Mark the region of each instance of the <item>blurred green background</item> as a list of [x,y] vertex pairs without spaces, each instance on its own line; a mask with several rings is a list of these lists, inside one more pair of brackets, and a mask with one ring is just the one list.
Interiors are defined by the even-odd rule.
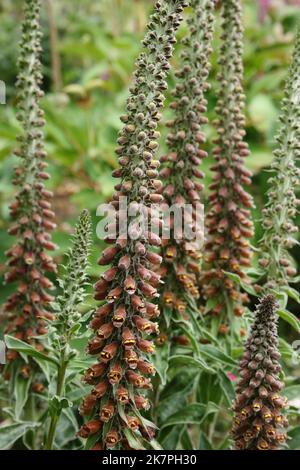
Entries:
[[[123,112],[136,58],[140,49],[140,43],[153,0],[44,0],[42,9],[44,85],[46,95],[42,104],[47,116],[46,137],[51,177],[49,185],[55,192],[54,207],[57,214],[58,229],[53,238],[59,246],[56,255],[59,261],[68,246],[69,235],[79,211],[84,207],[90,210],[96,227],[97,220],[95,212],[98,205],[109,198],[113,188],[112,170],[116,164],[114,151],[117,134],[121,124],[118,118]],[[267,173],[262,171],[271,161],[279,107],[291,54],[295,31],[300,15],[299,1],[295,0],[244,0],[245,38],[245,90],[247,98],[247,134],[252,154],[247,163],[254,172],[252,190],[257,206],[254,215],[257,227],[256,240],[261,236],[259,218],[267,187]],[[12,155],[18,128],[15,99],[16,64],[22,14],[22,0],[0,0],[0,79],[5,82],[7,90],[7,105],[0,105],[0,209],[1,213],[0,232],[0,275],[4,276],[5,264],[4,250],[12,243],[6,232],[9,221],[8,206],[14,196],[15,190],[11,183],[13,168],[17,161]],[[212,88],[209,93],[209,116],[214,119],[215,92],[217,85],[215,80],[218,42],[216,37],[212,73]],[[102,245],[95,237],[90,274],[95,275],[100,271],[95,262]],[[210,180],[209,168],[211,160],[204,162],[207,187]],[[208,150],[214,133],[212,126],[207,126]],[[2,287],[0,297],[1,304],[8,294],[8,287]],[[179,40],[173,61],[174,69],[178,62]],[[174,70],[169,76],[170,92],[174,81]],[[183,23],[178,36],[184,35],[186,27]],[[160,152],[164,152],[163,128]],[[295,250],[295,255],[300,262],[300,250]],[[169,114],[166,108],[165,117]]]

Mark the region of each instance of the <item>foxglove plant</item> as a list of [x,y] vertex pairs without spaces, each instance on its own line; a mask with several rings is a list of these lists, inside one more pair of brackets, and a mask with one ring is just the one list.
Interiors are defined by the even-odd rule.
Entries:
[[281,367],[279,362],[280,354],[278,350],[277,318],[276,311],[278,307],[276,300],[272,295],[267,295],[260,300],[255,313],[255,321],[250,332],[240,364],[239,374],[240,378],[236,392],[237,393],[233,408],[235,414],[232,432],[236,450],[275,450],[286,441],[287,436],[284,429],[288,424],[287,419],[282,412],[287,405],[287,399],[279,394],[284,385],[280,380]]
[[[209,87],[207,80],[210,68],[209,57],[212,51],[211,44],[214,26],[214,12],[215,2],[211,0],[195,0],[190,3],[193,11],[191,16],[188,20],[189,34],[182,42],[183,50],[181,56],[181,69],[176,73],[177,83],[173,93],[175,99],[170,106],[173,111],[173,119],[167,122],[167,126],[172,130],[167,136],[168,154],[161,157],[162,168],[159,174],[164,184],[163,195],[168,205],[174,212],[184,210],[183,214],[184,219],[179,225],[175,214],[168,229],[171,235],[163,241],[163,257],[164,263],[161,269],[165,281],[162,299],[164,304],[181,315],[185,315],[188,306],[185,298],[192,302],[199,297],[198,278],[200,268],[199,263],[203,241],[202,213],[200,205],[201,193],[203,185],[200,181],[205,174],[198,168],[208,153],[202,148],[206,138],[201,127],[209,121],[204,115],[207,105],[205,93]],[[187,212],[186,207],[188,203],[191,210]],[[189,233],[185,233],[187,226]]]
[[[84,438],[92,436],[93,449],[122,449],[130,447],[141,448],[146,441],[150,441],[154,434],[153,427],[141,416],[140,411],[148,409],[149,403],[143,392],[151,387],[150,376],[156,372],[148,356],[154,353],[154,345],[146,336],[157,332],[157,324],[153,321],[159,314],[158,306],[149,300],[158,296],[157,288],[161,278],[150,267],[161,263],[161,257],[150,248],[161,245],[160,237],[146,226],[146,230],[139,230],[138,217],[130,216],[131,211],[137,212],[139,208],[150,216],[155,212],[151,205],[161,202],[160,188],[162,184],[158,178],[157,162],[152,158],[158,146],[159,133],[157,127],[167,85],[165,81],[174,44],[176,40],[174,34],[182,19],[181,13],[187,4],[186,0],[171,0],[167,2],[157,1],[143,42],[144,50],[137,59],[134,85],[132,85],[127,103],[127,114],[121,117],[125,125],[119,134],[117,151],[120,167],[112,175],[122,180],[116,186],[112,204],[117,210],[122,208],[122,198],[127,198],[127,208],[117,212],[118,233],[115,238],[108,234],[107,241],[112,245],[103,251],[99,265],[112,265],[95,285],[95,299],[105,301],[96,311],[91,326],[97,335],[88,344],[88,353],[97,356],[97,362],[85,372],[84,380],[92,386],[91,392],[83,401],[80,412],[90,418],[79,430],[79,435]],[[129,219],[124,228],[124,213]]]
[[267,205],[263,210],[263,221],[264,233],[261,245],[262,257],[259,262],[266,272],[267,288],[273,288],[286,286],[290,283],[297,272],[288,250],[298,243],[294,237],[298,230],[294,222],[299,204],[295,191],[300,182],[300,170],[296,167],[300,156],[300,133],[299,118],[300,80],[299,76],[300,68],[300,29],[296,39],[292,63],[289,72],[285,88],[285,94],[282,104],[282,109],[280,117],[281,127],[277,139],[277,146],[271,168],[275,174],[269,180],[270,186]]
[[243,50],[243,34],[241,1],[229,0],[222,3],[222,23],[221,46],[219,63],[220,69],[218,79],[220,86],[216,110],[218,117],[216,121],[217,129],[217,138],[215,142],[217,146],[214,150],[215,163],[212,168],[213,172],[213,182],[210,186],[211,192],[209,199],[209,211],[206,217],[207,222],[208,240],[206,244],[206,255],[207,269],[203,276],[202,281],[204,295],[209,299],[213,298],[217,300],[211,311],[212,315],[220,316],[224,323],[219,327],[224,329],[229,316],[229,310],[232,306],[235,316],[241,316],[243,312],[243,305],[247,299],[247,295],[240,292],[237,283],[225,273],[232,273],[245,280],[244,267],[250,267],[251,253],[249,238],[253,235],[253,225],[250,215],[250,209],[253,205],[252,198],[245,190],[243,186],[251,184],[251,172],[245,168],[244,159],[249,155],[248,144],[244,141],[245,131],[245,118],[243,113],[244,97],[242,84],[243,74],[242,54]]
[[[77,335],[81,325],[82,317],[79,309],[86,296],[86,288],[88,281],[87,272],[91,241],[91,221],[88,211],[84,210],[81,214],[78,221],[73,238],[73,244],[68,254],[68,262],[65,268],[65,275],[59,282],[62,293],[56,298],[56,302],[51,305],[55,313],[55,319],[51,323],[49,330],[50,345],[55,352],[54,357],[57,361],[56,391],[55,400],[60,402],[64,396],[65,390],[66,374],[71,360],[74,356],[74,351],[70,345],[71,341]],[[54,410],[49,409],[51,418],[45,445],[46,449],[51,449],[54,442],[56,429],[60,418],[61,409],[59,406]]]
[[[6,282],[18,282],[17,291],[11,295],[5,306],[8,318],[6,332],[26,342],[33,343],[40,349],[43,345],[33,338],[46,332],[44,319],[51,319],[53,314],[49,312],[49,304],[53,299],[49,292],[54,286],[45,273],[56,271],[56,266],[52,259],[45,251],[56,248],[51,239],[50,233],[55,226],[53,221],[54,213],[51,209],[51,203],[52,193],[45,188],[44,181],[49,179],[49,174],[44,170],[46,169],[43,127],[45,123],[43,111],[40,107],[40,100],[43,96],[43,92],[40,87],[42,80],[40,57],[41,52],[40,9],[40,0],[25,0],[20,56],[18,61],[19,73],[16,86],[18,91],[18,113],[17,117],[22,127],[22,133],[18,139],[20,146],[15,152],[21,161],[15,172],[14,183],[19,189],[16,199],[10,206],[11,214],[15,222],[10,228],[9,233],[17,237],[17,242],[7,251],[9,270],[6,276]],[[13,359],[18,354],[14,351],[8,351],[8,359]]]

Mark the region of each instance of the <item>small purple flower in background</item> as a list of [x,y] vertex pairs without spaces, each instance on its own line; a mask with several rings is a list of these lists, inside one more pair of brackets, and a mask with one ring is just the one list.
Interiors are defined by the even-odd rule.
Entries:
[[237,376],[232,373],[233,372],[229,372],[228,371],[227,376],[229,379],[230,380],[233,382],[237,380]]
[[259,18],[260,22],[264,22],[268,13],[268,11],[271,5],[272,0],[259,0]]
[[278,6],[279,7],[278,3],[282,5],[284,4],[291,5],[296,5],[300,6],[300,0],[282,0],[275,2],[273,1],[275,0],[258,0],[258,13],[260,22],[263,23],[265,20],[272,5],[274,6],[274,4]]

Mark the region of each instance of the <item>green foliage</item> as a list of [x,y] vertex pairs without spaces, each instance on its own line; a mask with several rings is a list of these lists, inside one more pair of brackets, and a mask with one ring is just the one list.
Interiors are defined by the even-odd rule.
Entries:
[[0,426],[0,446],[1,450],[6,450],[11,448],[13,444],[29,430],[33,430],[39,426],[39,423],[33,422],[20,422],[12,424],[4,425],[6,424]]
[[[41,352],[13,337],[6,337],[7,346],[19,352],[25,362],[34,361],[46,390],[42,394],[31,391],[31,382],[13,370],[10,390],[4,377],[0,383],[1,424],[0,429],[0,448],[41,448],[51,420],[58,417],[53,449],[80,449],[84,444],[75,436],[82,422],[77,410],[79,404],[91,389],[80,380],[83,370],[93,363],[84,353],[88,337],[86,327],[94,301],[89,294],[85,299],[86,304],[82,305],[83,295],[91,291],[86,277],[72,276],[74,265],[70,264],[71,257],[66,255],[70,233],[80,211],[86,206],[91,212],[94,229],[98,221],[95,214],[98,204],[108,201],[113,191],[114,182],[110,172],[117,166],[114,150],[121,124],[118,117],[122,114],[132,79],[132,73],[152,1],[142,0],[102,0],[96,1],[52,0],[58,32],[58,50],[61,59],[63,85],[59,93],[52,93],[53,70],[51,64],[48,19],[46,9],[42,10],[44,85],[46,95],[40,104],[45,111],[46,148],[49,154],[51,180],[45,184],[54,191],[54,203],[58,226],[53,237],[58,246],[54,253],[56,261],[68,269],[60,268],[63,290],[56,286],[57,299],[53,307],[60,315],[59,322],[53,324],[48,337],[44,339],[45,350]],[[186,449],[229,449],[231,444],[228,434],[232,421],[231,403],[233,399],[237,372],[237,362],[242,353],[242,341],[252,322],[252,313],[257,291],[233,273],[226,272],[228,276],[250,295],[250,309],[224,342],[216,338],[220,319],[213,318],[210,330],[205,323],[205,314],[215,306],[215,299],[211,299],[200,314],[194,305],[189,305],[190,322],[178,317],[174,318],[174,333],[183,333],[190,339],[189,344],[173,344],[170,357],[170,344],[157,347],[155,365],[158,370],[151,398],[155,404],[153,412],[146,415],[161,428],[154,441],[142,443],[145,448]],[[261,257],[257,249],[264,230],[261,221],[261,210],[267,198],[268,174],[265,170],[270,168],[280,107],[299,15],[298,9],[280,3],[280,8],[274,8],[263,24],[258,24],[257,2],[244,0],[245,42],[244,64],[245,68],[246,121],[247,141],[252,152],[245,165],[255,173],[249,191],[254,197],[256,207],[252,210],[255,226],[253,268],[247,272],[253,284],[262,282],[264,271],[257,267]],[[20,34],[16,26],[21,20],[22,1],[2,0],[0,10],[1,30],[0,77],[7,85],[7,106],[1,106],[0,125],[0,244],[0,275],[6,271],[4,252],[11,245],[6,231],[9,224],[8,206],[15,193],[12,181],[16,158],[11,156],[20,127],[16,118],[15,83],[16,67],[16,45]],[[287,387],[285,391],[291,403],[289,411],[290,422],[288,447],[292,449],[300,449],[299,402],[299,364],[295,363],[294,341],[299,339],[299,278],[295,277],[293,287],[283,289],[279,296],[279,345]],[[213,44],[211,88],[207,93],[209,123],[215,118],[215,96],[217,88],[217,54],[220,44],[217,34]],[[212,141],[216,134],[210,123],[205,128],[208,156],[202,167],[205,174],[203,192],[206,206],[212,177],[209,167],[212,163]],[[97,239],[93,229],[93,244],[89,266],[83,265],[92,280],[99,278],[103,268],[97,265],[98,254],[105,245]],[[62,334],[68,335],[68,367],[63,389],[57,394],[57,373],[61,368]],[[178,68],[181,41],[188,29],[184,24],[180,30],[168,83],[170,90],[177,81],[173,71]],[[126,430],[128,442],[132,448],[141,448],[134,432]],[[300,263],[300,249],[296,244],[292,251],[294,268]],[[161,154],[166,152],[166,128],[161,124]],[[14,288],[6,285],[0,292],[1,305]],[[167,93],[165,119],[171,119],[168,105],[173,98]],[[75,297],[71,297],[71,283],[80,279],[83,283],[74,287]],[[39,411],[32,416],[26,411],[36,406]],[[0,339],[3,334],[3,322],[0,321]],[[93,447],[93,442],[89,441],[87,447]],[[69,322],[70,311],[73,319]]]
[[298,229],[294,221],[297,214],[297,208],[300,203],[296,196],[296,192],[300,184],[300,171],[297,165],[300,155],[299,111],[298,106],[300,94],[300,85],[299,81],[300,61],[299,53],[300,43],[300,29],[296,38],[293,57],[286,82],[284,97],[282,101],[280,119],[281,127],[276,139],[277,143],[271,167],[273,175],[269,180],[268,202],[263,211],[263,217],[264,235],[261,243],[262,257],[260,261],[261,266],[265,268],[267,280],[267,287],[275,289],[288,284],[297,273],[290,256],[289,250],[298,243],[296,237]]

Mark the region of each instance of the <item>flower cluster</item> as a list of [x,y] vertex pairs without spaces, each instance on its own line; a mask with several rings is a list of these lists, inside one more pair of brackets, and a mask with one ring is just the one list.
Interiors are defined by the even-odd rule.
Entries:
[[148,229],[139,232],[138,221],[130,216],[130,210],[139,205],[152,216],[153,205],[161,202],[161,183],[158,177],[158,162],[153,159],[158,143],[159,134],[157,127],[167,85],[165,78],[170,67],[169,62],[176,40],[174,34],[182,19],[181,13],[187,4],[185,0],[156,1],[155,9],[147,28],[147,33],[143,42],[144,50],[139,56],[134,80],[127,103],[127,114],[121,117],[124,126],[119,135],[117,152],[120,168],[114,171],[113,176],[122,179],[115,187],[112,204],[115,208],[119,208],[120,198],[127,197],[129,211],[128,224],[122,224],[124,213],[118,210],[118,233],[115,240],[108,236],[106,241],[112,245],[104,250],[99,261],[100,265],[112,265],[103,274],[95,286],[95,299],[105,301],[96,311],[91,326],[96,334],[87,346],[89,354],[97,356],[97,362],[85,372],[84,381],[93,386],[91,392],[84,400],[81,407],[81,413],[91,418],[80,428],[79,435],[84,438],[95,435],[95,449],[129,448],[128,437],[135,433],[133,441],[153,438],[154,430],[142,417],[139,410],[147,410],[150,404],[142,392],[152,387],[150,376],[156,372],[148,357],[155,352],[153,342],[146,337],[157,332],[157,325],[154,320],[159,314],[159,308],[150,300],[157,296],[160,277],[150,266],[161,264],[161,256],[150,249],[161,244],[160,237]]
[[236,449],[245,450],[276,450],[286,439],[286,433],[284,429],[288,424],[287,420],[281,410],[287,406],[287,399],[281,396],[280,392],[284,385],[279,379],[281,368],[279,361],[280,355],[278,348],[277,319],[276,314],[277,304],[275,298],[271,295],[265,295],[257,306],[255,321],[245,347],[244,353],[240,362],[239,373],[241,377],[236,390],[237,394],[233,409],[235,414],[232,432]]
[[[12,294],[5,305],[9,323],[5,331],[26,342],[33,342],[33,336],[45,333],[45,324],[44,319],[51,319],[52,315],[48,309],[49,304],[53,299],[48,290],[53,288],[51,281],[46,277],[45,272],[55,272],[56,267],[51,257],[45,251],[52,250],[56,247],[51,241],[50,231],[55,227],[54,218],[54,213],[51,209],[51,203],[52,193],[45,188],[44,181],[49,179],[49,175],[45,170],[46,166],[43,129],[44,123],[44,113],[40,107],[39,102],[43,94],[40,85],[42,81],[41,66],[39,59],[41,51],[41,35],[39,23],[40,11],[40,1],[25,0],[25,16],[22,28],[21,50],[18,64],[19,72],[17,83],[18,95],[18,118],[23,130],[22,134],[18,137],[19,147],[14,153],[22,160],[20,164],[15,170],[14,184],[19,187],[19,191],[14,202],[10,205],[11,215],[15,222],[9,230],[10,234],[17,237],[17,242],[7,251],[9,270],[6,276],[6,283],[18,281],[17,291]],[[11,350],[8,354],[8,359],[13,359],[17,354]]]
[[62,294],[56,297],[56,302],[51,304],[55,313],[55,320],[51,321],[51,325],[59,336],[59,343],[62,349],[67,342],[70,335],[72,336],[72,328],[80,319],[82,315],[78,311],[78,307],[83,301],[86,295],[87,276],[88,260],[91,242],[91,220],[88,210],[83,210],[79,217],[74,233],[72,247],[69,251],[68,256],[68,261],[65,267],[65,275],[59,281]]
[[[174,309],[180,314],[185,315],[186,306],[185,295],[197,299],[199,295],[199,263],[204,238],[202,213],[200,205],[203,173],[199,168],[207,153],[203,148],[205,137],[201,127],[208,122],[204,115],[207,105],[205,93],[209,87],[207,80],[210,68],[209,57],[212,51],[211,46],[214,24],[214,12],[215,2],[211,0],[195,0],[190,3],[193,9],[191,16],[188,20],[189,34],[182,40],[181,69],[176,72],[177,82],[173,92],[174,100],[170,106],[173,111],[174,118],[166,123],[171,132],[167,135],[168,154],[162,156],[160,160],[162,164],[160,176],[164,184],[162,193],[169,207],[173,208],[174,212],[178,209],[185,208],[185,212],[180,216],[184,218],[182,225],[174,226],[174,214],[169,225],[170,237],[164,239],[162,251],[164,263],[160,269],[165,281],[163,296],[163,304]],[[188,224],[188,238],[182,234]],[[187,204],[191,210],[187,212]]]
[[294,221],[300,201],[296,198],[295,189],[300,185],[300,171],[297,165],[300,155],[300,128],[299,123],[300,113],[299,109],[300,83],[299,73],[300,69],[300,29],[296,40],[293,58],[285,88],[285,94],[282,104],[282,110],[280,118],[281,126],[277,139],[277,146],[271,168],[275,173],[269,181],[271,187],[268,193],[268,201],[263,213],[263,220],[264,234],[261,244],[262,257],[259,264],[265,269],[268,281],[267,286],[273,288],[287,284],[296,273],[293,261],[287,251],[297,243],[294,237],[298,229]]
[[217,130],[216,148],[214,150],[213,181],[210,186],[211,192],[209,199],[210,208],[206,218],[207,222],[208,238],[206,246],[206,255],[207,269],[202,279],[204,294],[207,298],[216,298],[220,300],[210,312],[214,315],[221,315],[224,311],[225,300],[230,298],[234,305],[234,313],[239,317],[243,312],[243,304],[247,299],[247,295],[241,293],[237,284],[223,272],[228,271],[246,279],[242,268],[250,266],[251,260],[251,252],[249,239],[253,233],[253,224],[250,217],[250,209],[253,205],[252,198],[245,190],[243,186],[251,184],[251,172],[245,168],[244,160],[249,154],[248,145],[243,139],[245,135],[245,119],[243,114],[244,98],[242,83],[243,76],[242,53],[243,31],[241,17],[241,2],[237,0],[229,0],[221,3],[222,13],[222,22],[221,47],[219,63],[220,69],[218,79],[220,86],[216,110],[218,117],[216,122]]

